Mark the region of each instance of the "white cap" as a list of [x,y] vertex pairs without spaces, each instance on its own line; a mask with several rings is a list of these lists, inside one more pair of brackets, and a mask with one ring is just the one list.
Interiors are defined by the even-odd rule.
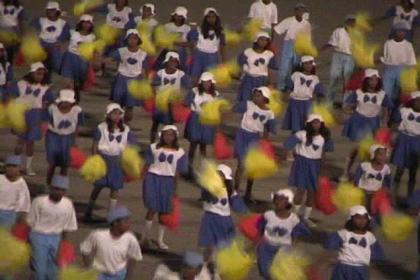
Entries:
[[181,6],[178,6],[171,15],[176,15],[184,17],[186,19],[187,19],[188,11],[185,7]]
[[166,131],[171,130],[175,131],[177,136],[179,135],[179,132],[176,126],[174,125],[166,125],[162,127],[160,131],[159,136],[160,138],[161,132],[162,132]]
[[374,144],[370,146],[369,151],[370,159],[373,160],[375,156],[375,152],[379,149],[388,149],[384,146],[379,144]]
[[49,1],[47,4],[45,9],[47,10],[54,9],[60,11],[61,11],[60,8],[59,3],[54,1]]
[[179,54],[176,52],[170,51],[166,53],[165,58],[163,62],[164,63],[168,62],[171,58],[177,59],[179,63],[180,57],[179,59]]
[[80,21],[84,21],[91,22],[93,25],[93,16],[88,14],[84,14],[80,17]]
[[221,172],[224,176],[226,180],[231,180],[233,179],[232,175],[232,171],[230,167],[224,164],[220,164],[217,166],[217,170]]
[[307,55],[304,56],[302,56],[301,59],[301,63],[310,62],[312,61],[315,66],[315,64],[314,60],[315,60],[313,56]]
[[37,62],[30,65],[30,72],[34,72],[38,70],[39,69],[43,69],[47,70],[43,63],[41,62]]
[[379,77],[378,78],[380,77],[379,72],[378,70],[370,68],[369,68],[365,70],[364,75],[365,78],[369,78],[375,76]]
[[404,21],[399,21],[395,23],[394,23],[392,27],[393,29],[398,30],[410,30],[410,24],[408,22]]
[[151,9],[152,16],[153,15],[155,15],[155,5],[151,3],[145,3],[145,4],[141,6],[140,11],[141,14],[144,7],[147,7]]
[[269,34],[268,33],[264,31],[261,31],[257,33],[255,37],[254,42],[258,42],[257,41],[260,37],[264,37],[269,39],[271,38]]
[[204,81],[210,81],[215,84],[216,82],[215,78],[214,80],[214,75],[212,73],[208,72],[203,72],[200,77],[199,81],[200,83]]
[[294,197],[294,193],[290,189],[286,188],[287,189],[283,189],[279,190],[276,192],[271,193],[271,199],[274,199],[275,196],[283,196],[287,198],[289,203],[292,204],[293,204]]
[[134,34],[138,36],[140,38],[139,32],[135,29],[128,29],[126,33],[125,38],[127,38],[131,35]]
[[271,90],[267,87],[264,86],[256,88],[255,87],[254,91],[256,90],[261,92],[264,97],[268,99],[271,97]]
[[219,14],[215,8],[213,7],[207,7],[204,11],[203,15],[206,16],[211,12],[214,12],[218,17],[219,15]]
[[412,100],[413,99],[420,98],[420,91],[415,91],[410,94]]
[[111,103],[107,105],[106,110],[106,115],[110,114],[112,111],[117,110],[118,110],[124,114],[125,112],[118,103]]
[[365,215],[367,214],[369,219],[371,219],[370,215],[369,215],[367,210],[364,206],[360,205],[357,205],[350,208],[349,213],[348,220],[350,220],[353,216],[358,215]]
[[309,123],[315,120],[319,120],[320,122],[324,122],[324,121],[321,115],[317,114],[310,114],[307,119],[306,122],[307,123]]
[[5,49],[4,45],[2,45],[4,44],[0,42],[0,49]]
[[75,97],[75,93],[73,90],[69,89],[63,89],[59,91],[59,96],[56,100],[56,103],[65,102],[74,103],[76,102]]

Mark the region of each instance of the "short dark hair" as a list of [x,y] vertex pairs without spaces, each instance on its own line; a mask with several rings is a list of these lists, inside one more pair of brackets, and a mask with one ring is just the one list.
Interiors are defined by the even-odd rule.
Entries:
[[[368,84],[368,80],[369,78],[367,77],[363,79],[362,86],[362,90],[363,92],[367,92]],[[378,81],[378,83],[375,89],[376,93],[377,92],[383,89],[383,83],[381,78],[379,78]]]

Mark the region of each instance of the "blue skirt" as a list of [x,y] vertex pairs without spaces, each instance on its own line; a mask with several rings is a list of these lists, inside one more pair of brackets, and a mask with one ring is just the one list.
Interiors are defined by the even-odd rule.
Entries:
[[75,54],[68,51],[63,54],[63,56],[60,71],[61,76],[72,80],[76,83],[80,85],[82,85],[86,79],[88,67],[88,62],[87,62],[80,56]]
[[366,137],[369,134],[373,134],[380,126],[380,120],[379,116],[375,117],[367,117],[362,115],[355,111],[350,118],[345,122],[342,132],[342,136],[346,137],[353,141],[359,141]]
[[391,162],[395,165],[402,168],[410,168],[416,165],[419,160],[420,152],[420,136],[412,136],[399,132],[392,154],[391,158]]
[[331,280],[368,280],[369,278],[369,270],[367,266],[355,266],[339,263],[338,262],[334,268],[332,275]]
[[29,109],[25,114],[26,127],[26,131],[22,133],[18,133],[18,137],[23,140],[28,141],[36,141],[41,140],[42,136],[41,126],[42,120],[43,109]]
[[240,128],[237,132],[235,139],[234,152],[235,157],[242,161],[245,157],[250,147],[255,144],[260,140],[260,133],[256,132],[250,132]]
[[66,135],[60,135],[50,131],[48,131],[46,137],[45,142],[47,158],[48,163],[51,165],[63,167],[68,167],[70,163],[70,150],[74,143],[74,134]]
[[128,91],[128,85],[129,81],[136,79],[138,79],[138,77],[132,78],[124,76],[120,74],[117,74],[112,84],[110,100],[111,100],[119,104],[123,107],[130,107],[139,106],[140,104],[139,100],[135,99]]
[[94,183],[95,188],[96,187],[108,187],[115,190],[123,189],[124,175],[122,168],[120,164],[121,157],[119,156],[112,156],[101,154],[101,155],[105,162],[106,163],[107,171],[106,175],[102,178]]
[[266,76],[261,76],[253,77],[245,74],[241,80],[241,83],[239,89],[239,93],[237,97],[237,101],[242,103],[247,101],[251,99],[252,93],[254,89],[258,87],[265,86],[268,84],[268,77]]
[[257,250],[257,263],[260,275],[265,279],[267,280],[271,279],[270,274],[270,268],[272,264],[274,258],[280,248],[283,248],[280,246],[276,246],[272,245],[265,241],[263,241],[258,245]]
[[114,274],[102,273],[98,276],[97,280],[125,280],[126,278],[127,273],[127,269],[125,268],[119,271]]
[[318,179],[320,175],[321,161],[320,159],[311,159],[298,155],[296,155],[289,174],[288,183],[289,186],[293,186],[299,188],[316,191],[318,184]]
[[223,216],[213,213],[205,211],[204,215],[202,216],[200,228],[199,233],[198,244],[199,246],[208,247],[218,246],[218,245],[227,243],[234,237],[235,233],[235,227],[232,220],[231,216]]
[[191,142],[198,142],[202,144],[211,145],[213,144],[216,130],[215,126],[202,125],[199,120],[199,114],[195,112],[192,112],[189,116],[189,117],[185,126],[184,136]]
[[63,55],[60,50],[60,49],[61,48],[54,45],[56,44],[52,43],[45,42],[41,40],[41,44],[44,49],[46,50],[47,54],[47,58],[44,62],[45,65],[50,72],[52,71],[59,72],[62,61],[62,57]]
[[218,64],[219,62],[219,56],[218,52],[214,53],[208,53],[197,50],[195,50],[192,57],[191,76],[193,78],[199,78],[203,72],[205,72],[210,68]]
[[9,229],[15,224],[16,220],[16,212],[13,210],[0,210],[0,227],[5,227],[3,228]]
[[173,124],[174,122],[170,109],[168,112],[160,112],[156,107],[154,111],[152,117],[154,122],[161,124],[167,125],[169,124]]
[[291,98],[289,101],[287,109],[284,117],[283,122],[282,128],[286,130],[291,130],[292,132],[296,132],[304,129],[306,120],[308,116],[310,109],[312,105],[312,100],[298,100]]
[[143,185],[143,200],[144,204],[147,209],[152,210],[159,213],[171,213],[172,207],[172,198],[174,194],[174,188],[175,180],[173,176],[164,176],[155,174],[148,172],[145,177]]

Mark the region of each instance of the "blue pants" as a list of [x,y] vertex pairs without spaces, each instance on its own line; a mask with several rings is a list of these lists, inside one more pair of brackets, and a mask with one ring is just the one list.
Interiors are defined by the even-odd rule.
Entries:
[[[343,92],[343,100],[344,98],[345,86],[351,77],[354,69],[354,61],[351,55],[346,54],[338,52],[333,52],[332,60],[330,70],[330,78],[328,90],[328,97],[327,95],[329,101],[334,102],[339,92]],[[340,86],[340,80],[342,79],[344,86]]]
[[291,74],[292,68],[293,67],[298,64],[298,59],[294,51],[294,41],[292,40],[285,40],[283,44],[280,61],[280,65],[278,73],[278,86],[281,91],[285,89],[287,80],[289,79]]
[[34,274],[34,280],[57,280],[57,274],[56,259],[61,238],[60,234],[45,234],[31,231],[29,238],[32,248],[31,266],[33,270]]
[[9,229],[15,224],[16,218],[16,212],[12,210],[0,210],[0,227],[5,227],[3,228]]
[[60,71],[61,62],[62,58],[62,54],[59,46],[55,46],[55,44],[53,43],[49,43],[42,41],[41,42],[42,47],[46,50],[48,56],[44,63],[49,71],[53,71],[57,73]]
[[125,268],[119,271],[114,274],[101,273],[98,277],[98,279],[96,280],[125,280],[127,272],[127,269]]
[[399,101],[400,87],[400,74],[401,72],[404,68],[404,66],[385,65],[384,70],[383,79],[383,83],[384,91],[393,102],[395,107],[399,104],[398,99]]

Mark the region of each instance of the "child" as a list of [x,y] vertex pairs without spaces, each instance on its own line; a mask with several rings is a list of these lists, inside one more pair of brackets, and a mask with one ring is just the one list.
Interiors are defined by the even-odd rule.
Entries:
[[309,227],[317,226],[309,219],[314,201],[314,196],[318,186],[318,179],[320,175],[321,163],[325,152],[332,152],[334,148],[329,129],[325,125],[323,118],[319,115],[315,114],[311,114],[306,121],[304,130],[299,131],[292,135],[285,141],[284,146],[286,150],[290,150],[294,149],[295,159],[292,165],[287,184],[291,187],[296,187],[297,191],[295,199],[295,213],[299,214],[305,193],[306,197],[303,219]]
[[238,57],[238,63],[243,70],[244,75],[242,76],[239,91],[237,98],[237,102],[246,103],[250,98],[254,89],[258,87],[267,86],[274,86],[275,83],[274,78],[273,71],[277,70],[274,53],[270,49],[270,35],[266,32],[258,32],[255,38],[252,48],[245,49]]
[[13,69],[12,65],[7,59],[7,53],[5,48],[3,44],[1,42],[0,45],[0,103],[6,101],[6,89],[10,84],[13,80]]
[[61,175],[55,175],[52,180],[49,194],[39,196],[33,200],[27,221],[31,229],[29,238],[32,248],[31,265],[34,275],[34,279],[57,279],[57,268],[56,259],[61,241],[67,240],[67,233],[78,230],[75,210],[72,202],[69,198],[65,197],[66,192],[69,188],[69,178]]
[[[400,5],[396,5],[389,8],[386,13],[381,19],[393,18],[393,25],[399,22],[403,22],[408,24],[408,28],[406,36],[407,40],[411,42],[413,41],[414,27],[420,23],[420,20],[418,10],[414,8],[415,0],[401,0]],[[392,38],[396,31],[394,28],[392,28],[389,37]]]
[[[354,142],[358,142],[370,134],[374,134],[381,124],[381,113],[383,114],[382,123],[384,126],[388,122],[389,114],[389,110],[392,105],[389,97],[382,89],[382,80],[377,70],[373,69],[366,69],[365,72],[362,87],[348,95],[345,101],[345,108],[353,111],[350,117],[345,123],[341,134]],[[354,161],[357,154],[357,148],[354,148],[351,152],[349,158],[346,159],[346,167],[340,180],[348,181],[348,176]]]
[[58,2],[48,2],[46,8],[46,16],[38,18],[34,20],[33,25],[39,33],[38,34],[41,41],[41,45],[46,51],[48,55],[47,59],[44,63],[50,73],[54,71],[58,73],[60,70],[62,55],[61,48],[62,50],[62,44],[70,39],[70,31],[69,26],[66,21],[61,18],[60,19],[61,13],[60,7]]
[[155,5],[150,3],[145,3],[147,4],[142,5],[139,11],[140,12],[140,16],[135,17],[134,20],[137,25],[144,23],[149,27],[151,31],[160,23],[154,18],[156,14],[155,9]]
[[278,85],[280,92],[285,90],[288,79],[290,79],[290,72],[294,65],[298,64],[297,58],[294,52],[294,41],[298,33],[303,32],[311,34],[311,25],[308,20],[304,18],[304,14],[306,13],[307,9],[305,5],[299,2],[294,9],[295,15],[287,18],[282,21],[274,27],[274,31],[279,35],[285,35],[281,54],[281,63],[279,68],[278,77]]
[[379,191],[383,186],[389,190],[391,189],[391,172],[390,167],[386,164],[387,158],[387,148],[381,145],[376,144],[369,147],[370,161],[368,162],[362,162],[355,173],[354,184],[360,188],[363,189],[366,195],[366,206],[370,207],[372,198],[375,192]]
[[262,240],[257,247],[257,262],[260,275],[267,280],[271,279],[270,274],[270,267],[275,256],[279,250],[286,250],[291,248],[295,242],[297,237],[310,235],[310,232],[308,228],[300,222],[299,217],[291,211],[294,197],[293,192],[289,189],[281,189],[276,192],[271,194],[271,197],[274,208],[274,210],[267,211],[263,214],[262,219],[257,223],[262,236]]
[[128,0],[115,0],[110,3],[102,5],[98,8],[94,9],[106,15],[106,24],[107,24],[122,31],[124,31],[130,28],[135,28],[134,19],[133,13],[131,8],[129,5]]
[[[274,113],[267,107],[271,93],[270,89],[266,87],[254,88],[251,100],[246,101],[246,103],[239,103],[235,110],[244,114],[243,115],[241,125],[236,135],[234,149],[234,154],[238,161],[238,163],[235,175],[235,190],[239,190],[244,167],[243,164],[247,153],[250,148],[258,142],[261,138],[268,139],[269,133],[276,134],[275,125],[275,120]],[[244,197],[245,201],[252,202],[252,190],[253,180],[248,179],[247,184],[246,193]]]
[[119,104],[125,109],[126,113],[125,118],[126,122],[131,121],[133,116],[133,107],[139,105],[139,101],[132,97],[128,90],[128,83],[132,80],[139,79],[147,76],[146,70],[147,68],[147,54],[139,47],[142,42],[139,34],[136,29],[129,29],[126,34],[125,39],[125,47],[120,48],[109,55],[112,59],[119,62],[118,67],[118,73],[113,82],[111,92],[110,100],[111,100]]
[[225,37],[220,17],[216,9],[212,7],[209,7],[204,10],[204,17],[202,21],[201,26],[194,29],[189,32],[187,38],[190,43],[190,45],[194,50],[192,56],[191,76],[194,85],[196,83],[201,74],[224,60],[224,55]]
[[60,173],[62,175],[67,175],[68,169],[70,162],[70,151],[71,147],[76,145],[76,139],[79,125],[83,122],[82,108],[74,103],[76,102],[74,97],[75,95],[74,91],[69,89],[64,89],[59,92],[59,96],[55,101],[55,103],[50,105],[48,109],[48,129],[45,141],[45,146],[48,165],[47,178],[47,184],[50,184],[56,167],[58,166],[61,168]]
[[89,203],[85,215],[85,220],[90,220],[91,218],[95,202],[103,188],[110,188],[110,197],[108,211],[112,210],[117,205],[117,201],[119,190],[123,188],[124,174],[120,162],[122,153],[128,145],[134,145],[137,143],[135,136],[128,126],[124,122],[124,111],[119,104],[112,103],[107,106],[106,110],[105,121],[98,125],[94,135],[92,150],[93,155],[98,154],[103,158],[106,163],[107,169],[107,173],[105,176],[94,183],[94,188],[91,193]]
[[324,245],[325,248],[329,250],[338,250],[338,262],[333,271],[331,280],[352,279],[369,280],[369,265],[371,261],[379,260],[383,259],[383,250],[373,234],[370,230],[370,223],[371,219],[365,207],[360,205],[356,205],[349,209],[349,216],[345,225],[344,228],[330,235]]
[[251,6],[249,11],[248,18],[253,19],[257,19],[263,23],[262,28],[266,31],[270,33],[271,33],[271,29],[278,23],[278,12],[277,5],[271,0],[256,0]]
[[401,178],[406,167],[409,172],[409,178],[407,186],[407,198],[410,197],[416,185],[416,175],[419,164],[420,152],[420,91],[411,93],[411,99],[408,105],[399,109],[399,113],[395,122],[399,124],[398,129],[398,134],[391,157],[391,161],[397,168],[394,178],[394,197],[396,200]]
[[65,78],[69,80],[70,86],[74,89],[76,96],[76,100],[79,101],[80,99],[80,91],[83,85],[87,75],[88,66],[88,62],[83,59],[80,55],[78,46],[82,43],[86,43],[94,41],[96,37],[93,32],[94,28],[93,21],[93,16],[87,14],[83,14],[78,22],[75,29],[70,31],[70,42],[68,48],[68,50],[64,53],[60,70],[60,74]]
[[130,218],[131,214],[127,208],[123,206],[118,206],[112,209],[108,215],[107,220],[109,224],[109,228],[96,230],[90,233],[88,237],[80,244],[80,249],[83,257],[83,261],[86,267],[91,266],[100,273],[99,280],[120,280],[129,279],[134,265],[136,261],[140,261],[143,259],[140,247],[136,238],[130,230],[131,222]]
[[194,157],[197,146],[199,146],[200,152],[202,156],[206,156],[206,145],[213,145],[216,130],[215,126],[204,125],[200,123],[199,116],[203,105],[207,102],[215,100],[219,95],[219,92],[215,89],[216,82],[213,75],[209,72],[204,72],[201,76],[197,87],[193,88],[185,100],[187,106],[190,106],[191,112],[185,126],[185,130],[184,135],[190,143],[188,155],[189,165],[189,173],[192,175]]
[[[190,80],[183,70],[179,70],[180,63],[180,59],[179,54],[175,52],[170,51],[166,53],[165,59],[163,62],[164,68],[159,70],[156,74],[153,81],[153,85],[157,91],[161,90],[166,87],[170,86],[179,91],[184,90],[190,90]],[[156,108],[153,115],[153,122],[151,130],[150,139],[151,143],[154,143],[159,124],[164,124],[164,125],[173,123],[171,112],[161,112]]]
[[291,81],[287,87],[287,91],[290,92],[290,97],[287,109],[283,121],[283,129],[290,130],[294,133],[303,129],[315,96],[319,98],[324,95],[322,85],[316,73],[314,58],[311,56],[303,56],[301,59],[301,66],[299,70],[293,73],[291,77]]
[[[26,19],[26,14],[24,9],[19,0],[0,0],[0,29],[10,32],[19,34],[17,36],[21,36],[23,32],[24,22]],[[6,51],[7,49],[7,56],[8,62],[13,63],[15,55],[18,49],[18,43],[14,43],[7,46]]]
[[[160,215],[171,213],[172,207],[172,199],[176,194],[176,179],[179,173],[184,173],[187,171],[188,163],[184,150],[178,144],[178,131],[175,125],[166,125],[161,130],[158,143],[151,144],[149,149],[146,154],[147,172],[144,179],[143,186],[143,201],[147,210],[145,226],[145,231],[143,237],[143,241],[146,246],[149,246],[149,234],[152,228],[154,218],[156,214]],[[163,224],[159,224],[157,246],[161,249],[166,250],[170,247],[164,243],[164,236],[165,228]]]
[[5,160],[6,167],[5,174],[0,174],[0,227],[11,228],[14,224],[23,223],[25,222],[27,213],[29,212],[31,201],[28,187],[26,182],[20,173],[21,159],[17,156],[10,156]]
[[32,163],[34,152],[34,142],[41,140],[42,136],[41,129],[41,123],[43,114],[49,103],[53,103],[53,95],[50,91],[48,83],[48,75],[47,70],[43,64],[38,62],[31,64],[29,73],[24,76],[22,80],[21,80],[11,87],[8,93],[12,96],[16,97],[16,102],[24,103],[29,106],[29,110],[25,113],[26,127],[26,131],[22,133],[17,134],[17,143],[15,149],[15,155],[21,155],[25,146],[26,149],[26,164],[25,169],[26,175],[32,176],[36,175],[35,171],[32,168]]

